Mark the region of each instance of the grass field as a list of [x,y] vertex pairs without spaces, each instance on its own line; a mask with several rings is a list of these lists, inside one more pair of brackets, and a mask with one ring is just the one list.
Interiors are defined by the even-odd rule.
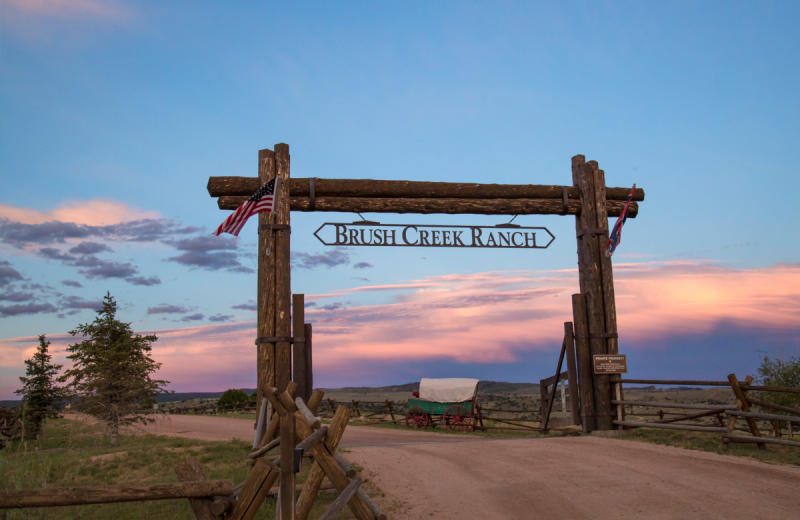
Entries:
[[767,445],[765,450],[761,450],[754,444],[730,444],[729,451],[719,450],[720,435],[712,433],[653,429],[649,428],[637,428],[615,438],[619,439],[639,441],[701,451],[747,457],[763,462],[787,464],[800,466],[800,449],[794,447],[774,445]]
[[[118,485],[143,485],[177,481],[173,466],[189,457],[198,457],[208,479],[231,479],[237,484],[246,478],[249,470],[244,461],[252,446],[242,441],[214,442],[148,435],[140,436],[120,436],[120,447],[111,447],[96,428],[79,421],[61,419],[47,421],[40,452],[31,451],[33,444],[16,441],[7,449],[0,452],[0,489],[18,489]],[[0,519],[109,519],[120,520],[145,518],[152,519],[195,519],[186,499],[48,508],[0,510]],[[319,518],[327,506],[336,496],[336,491],[321,491],[310,518]],[[261,519],[274,518],[275,497],[270,497],[260,510],[256,518]],[[310,465],[304,463],[304,471],[298,475],[297,483],[304,482]],[[367,491],[380,497],[381,492],[366,482]],[[339,518],[353,518],[350,511],[346,510]]]

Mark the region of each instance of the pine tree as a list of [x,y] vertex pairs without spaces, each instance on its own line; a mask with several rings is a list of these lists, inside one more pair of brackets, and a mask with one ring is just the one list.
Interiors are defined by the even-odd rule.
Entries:
[[162,366],[151,359],[151,344],[158,339],[155,335],[142,336],[134,333],[128,323],[123,323],[116,319],[117,306],[115,300],[108,293],[104,298],[103,308],[97,311],[98,316],[92,324],[82,324],[69,333],[74,336],[79,335],[87,339],[70,346],[68,359],[73,361],[73,368],[65,372],[61,380],[73,379],[69,385],[72,396],[77,399],[77,405],[82,411],[104,424],[112,445],[117,446],[120,426],[138,423],[146,424],[155,420],[152,415],[153,411],[145,409],[138,404],[143,399],[158,395],[169,382],[151,379],[150,375]]
[[47,352],[50,344],[45,335],[39,335],[39,346],[32,358],[25,360],[26,368],[26,377],[19,378],[24,387],[14,392],[22,397],[25,414],[26,427],[35,441],[35,448],[39,450],[39,438],[45,419],[58,417],[58,410],[64,397],[63,389],[55,385],[58,372],[63,366],[51,364],[51,355]]

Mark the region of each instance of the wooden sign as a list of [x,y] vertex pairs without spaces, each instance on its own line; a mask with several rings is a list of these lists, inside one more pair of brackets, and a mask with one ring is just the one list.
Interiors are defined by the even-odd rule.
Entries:
[[625,355],[593,355],[594,374],[623,374],[627,373],[627,363]]
[[313,234],[324,244],[330,246],[381,246],[495,248],[540,249],[547,248],[556,237],[545,227],[524,227],[513,224],[504,224],[492,226],[394,224],[382,224],[370,221],[361,221],[352,223],[325,223]]

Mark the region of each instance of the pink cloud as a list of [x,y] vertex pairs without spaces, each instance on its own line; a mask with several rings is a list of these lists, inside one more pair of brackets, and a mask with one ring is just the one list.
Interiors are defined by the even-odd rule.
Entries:
[[[413,361],[421,366],[434,361],[477,364],[514,363],[527,353],[554,351],[561,342],[564,321],[572,321],[571,296],[578,288],[577,271],[516,271],[445,275],[392,285],[402,297],[388,293],[389,303],[348,307],[331,311],[306,309],[307,320],[314,324],[314,353],[315,375],[319,381],[347,372],[353,386],[371,380],[369,368]],[[707,334],[725,322],[753,330],[800,335],[800,265],[780,265],[756,269],[733,269],[708,261],[675,261],[671,262],[617,263],[614,268],[621,346],[647,352],[653,342],[678,335]],[[232,387],[251,387],[255,385],[255,322],[233,323],[154,331],[160,338],[154,345],[153,358],[164,364],[158,377],[172,381],[175,390],[217,390]],[[23,371],[23,360],[34,351],[36,337],[0,340],[0,368],[6,373]],[[63,334],[50,336],[55,352],[64,349],[73,338]],[[8,396],[15,382],[4,376],[0,389],[0,395]]]
[[127,204],[111,200],[97,199],[93,199],[86,201],[79,201],[67,200],[58,207],[48,211],[43,211],[4,204],[0,204],[0,218],[7,218],[12,221],[28,224],[39,224],[55,220],[97,226],[108,225],[148,218],[156,219],[161,217],[158,213],[153,211],[146,211],[131,207]]
[[129,9],[120,2],[112,0],[2,0],[7,6],[17,10],[34,14],[63,17],[98,18],[116,19],[127,18],[130,14]]

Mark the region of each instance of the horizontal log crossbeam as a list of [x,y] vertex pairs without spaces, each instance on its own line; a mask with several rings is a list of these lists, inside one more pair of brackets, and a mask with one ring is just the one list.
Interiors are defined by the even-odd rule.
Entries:
[[[312,197],[307,179],[290,179],[290,210],[295,211],[387,213],[524,215],[535,214],[574,215],[581,213],[581,205],[577,188],[560,186],[477,184],[434,182],[390,181],[351,179],[315,179],[315,190]],[[234,210],[259,188],[259,179],[242,177],[210,177],[208,187],[211,197],[219,197],[218,208],[225,210]],[[607,208],[609,216],[619,216],[631,191],[626,188],[607,188]],[[629,211],[629,216],[634,219],[638,213],[638,201],[644,200],[644,190],[636,189]]]
[[[325,179],[315,178],[315,197],[411,198],[451,198],[474,199],[554,199],[563,200],[563,187],[543,185],[516,185],[381,180],[365,179]],[[250,196],[262,186],[257,177],[210,177],[207,188],[211,197],[234,196]],[[309,178],[290,178],[290,195],[300,197],[310,197]],[[626,201],[631,189],[606,187],[606,200]],[[580,195],[578,187],[569,186],[565,188],[569,200],[579,200]],[[644,189],[637,188],[632,200],[639,202],[644,200]]]
[[[310,210],[310,199],[306,197],[291,196],[290,201],[290,211],[381,213],[454,214],[528,215],[532,214],[575,215],[580,213],[580,200],[569,200],[567,212],[564,214],[562,201],[555,199],[469,199],[447,198],[426,199],[420,198],[370,198],[348,197],[316,197],[314,210]],[[234,210],[247,200],[247,196],[223,196],[218,199],[218,208],[225,210]],[[625,201],[607,201],[607,208],[609,217],[619,216],[624,206]],[[631,201],[628,216],[634,219],[638,214],[638,204]]]

